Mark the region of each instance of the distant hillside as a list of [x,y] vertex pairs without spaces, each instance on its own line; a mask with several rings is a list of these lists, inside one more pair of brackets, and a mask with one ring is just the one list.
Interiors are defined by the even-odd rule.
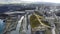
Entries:
[[30,4],[26,3],[22,3],[18,4],[20,3],[16,4],[18,3],[14,4],[0,4],[0,13],[1,13],[12,10],[15,11],[22,11],[27,10],[31,10],[36,8],[36,6],[40,7],[41,5],[48,6],[60,6],[60,4],[53,3],[43,2],[37,2],[35,3],[28,3]]

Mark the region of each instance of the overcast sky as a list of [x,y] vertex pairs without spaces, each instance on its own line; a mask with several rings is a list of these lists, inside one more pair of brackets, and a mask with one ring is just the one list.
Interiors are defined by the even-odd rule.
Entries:
[[0,3],[19,3],[24,2],[28,3],[35,2],[49,2],[56,3],[60,3],[60,0],[0,0]]
[[0,3],[6,3],[8,1],[6,0],[0,0]]

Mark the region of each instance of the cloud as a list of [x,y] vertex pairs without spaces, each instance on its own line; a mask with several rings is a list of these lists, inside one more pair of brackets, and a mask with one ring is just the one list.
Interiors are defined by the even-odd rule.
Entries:
[[60,0],[0,0],[0,3],[22,3],[26,2],[24,3],[36,2],[49,2],[56,3],[60,3]]
[[0,3],[7,3],[9,1],[7,0],[0,0]]
[[56,3],[60,3],[60,0],[42,0],[42,2],[49,2]]
[[18,0],[8,0],[8,3],[20,3],[22,1]]
[[23,2],[21,3],[25,2],[27,3],[30,2],[49,2],[56,3],[60,3],[60,0],[7,0],[11,3],[19,3]]

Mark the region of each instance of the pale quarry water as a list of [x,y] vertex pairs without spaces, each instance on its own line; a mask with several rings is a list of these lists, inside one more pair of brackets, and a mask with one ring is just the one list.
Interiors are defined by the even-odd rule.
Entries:
[[4,30],[5,26],[5,22],[2,22],[4,21],[0,19],[0,34],[2,34]]

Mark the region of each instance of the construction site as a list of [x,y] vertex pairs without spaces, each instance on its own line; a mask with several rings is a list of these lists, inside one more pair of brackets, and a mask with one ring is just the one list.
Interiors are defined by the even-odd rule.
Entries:
[[[22,5],[12,5],[11,3],[10,5],[3,5],[3,6],[0,6],[0,9],[1,11],[0,11],[0,22],[2,23],[0,25],[2,26],[0,27],[1,28],[0,31],[1,31],[0,34],[60,34],[60,6],[59,5],[51,5],[52,6],[44,5],[44,4],[40,4],[40,5],[39,4],[36,5],[36,4],[30,4],[27,6],[27,4],[26,5],[23,4],[23,6]],[[2,12],[2,8],[4,10],[4,12]],[[5,11],[6,9],[7,11]],[[5,6],[5,7],[2,7]],[[8,7],[8,8],[7,8]],[[24,8],[23,7],[24,7]],[[7,9],[6,8],[7,8]]]

